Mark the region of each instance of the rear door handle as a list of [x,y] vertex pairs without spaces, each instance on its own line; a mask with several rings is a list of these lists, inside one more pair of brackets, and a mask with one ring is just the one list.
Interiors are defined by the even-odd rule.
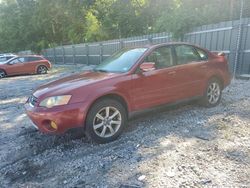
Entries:
[[207,67],[207,65],[202,65],[201,67],[202,69],[206,69]]
[[167,73],[170,75],[172,75],[176,74],[176,71],[172,71]]

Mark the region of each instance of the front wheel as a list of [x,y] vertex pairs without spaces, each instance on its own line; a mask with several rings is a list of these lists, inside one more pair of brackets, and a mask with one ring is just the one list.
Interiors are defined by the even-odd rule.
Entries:
[[105,143],[110,142],[118,138],[122,132],[124,128],[127,121],[127,114],[125,109],[121,103],[115,100],[111,99],[105,99],[95,103],[91,108],[87,116],[86,123],[86,134],[89,139],[95,142],[100,143]]
[[0,70],[0,79],[5,77],[6,75],[4,71],[2,70]]
[[204,106],[209,107],[213,107],[219,104],[221,98],[222,92],[222,87],[220,82],[216,79],[211,79],[208,83],[205,93],[202,99],[202,102]]
[[47,68],[46,66],[42,65],[40,65],[37,69],[37,74],[47,74],[48,69]]

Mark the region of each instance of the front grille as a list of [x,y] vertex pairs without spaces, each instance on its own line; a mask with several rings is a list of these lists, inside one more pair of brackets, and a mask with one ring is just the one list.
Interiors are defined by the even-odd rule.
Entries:
[[33,106],[35,106],[37,103],[37,98],[32,95],[33,96],[30,96],[28,100],[30,105]]

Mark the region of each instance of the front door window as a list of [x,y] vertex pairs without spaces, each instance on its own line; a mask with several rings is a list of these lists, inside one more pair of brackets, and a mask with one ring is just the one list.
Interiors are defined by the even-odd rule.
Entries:
[[170,47],[160,47],[153,51],[150,55],[145,58],[145,62],[154,62],[156,65],[156,69],[161,69],[173,66],[173,62],[172,51]]

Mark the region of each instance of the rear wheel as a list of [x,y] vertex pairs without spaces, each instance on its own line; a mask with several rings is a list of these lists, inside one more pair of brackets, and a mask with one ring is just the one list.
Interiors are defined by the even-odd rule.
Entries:
[[6,75],[5,71],[1,70],[0,71],[0,79],[6,77]]
[[40,65],[37,69],[37,74],[46,74],[48,70],[46,66],[42,65]]
[[220,101],[222,93],[222,86],[219,80],[217,79],[211,79],[208,83],[205,93],[202,99],[202,102],[204,106],[209,107],[213,107],[217,105]]
[[95,142],[100,143],[105,143],[110,142],[118,138],[119,137],[123,130],[127,121],[127,114],[125,109],[122,104],[115,100],[111,99],[105,99],[95,103],[91,108],[87,116],[86,123],[86,134],[89,139]]

